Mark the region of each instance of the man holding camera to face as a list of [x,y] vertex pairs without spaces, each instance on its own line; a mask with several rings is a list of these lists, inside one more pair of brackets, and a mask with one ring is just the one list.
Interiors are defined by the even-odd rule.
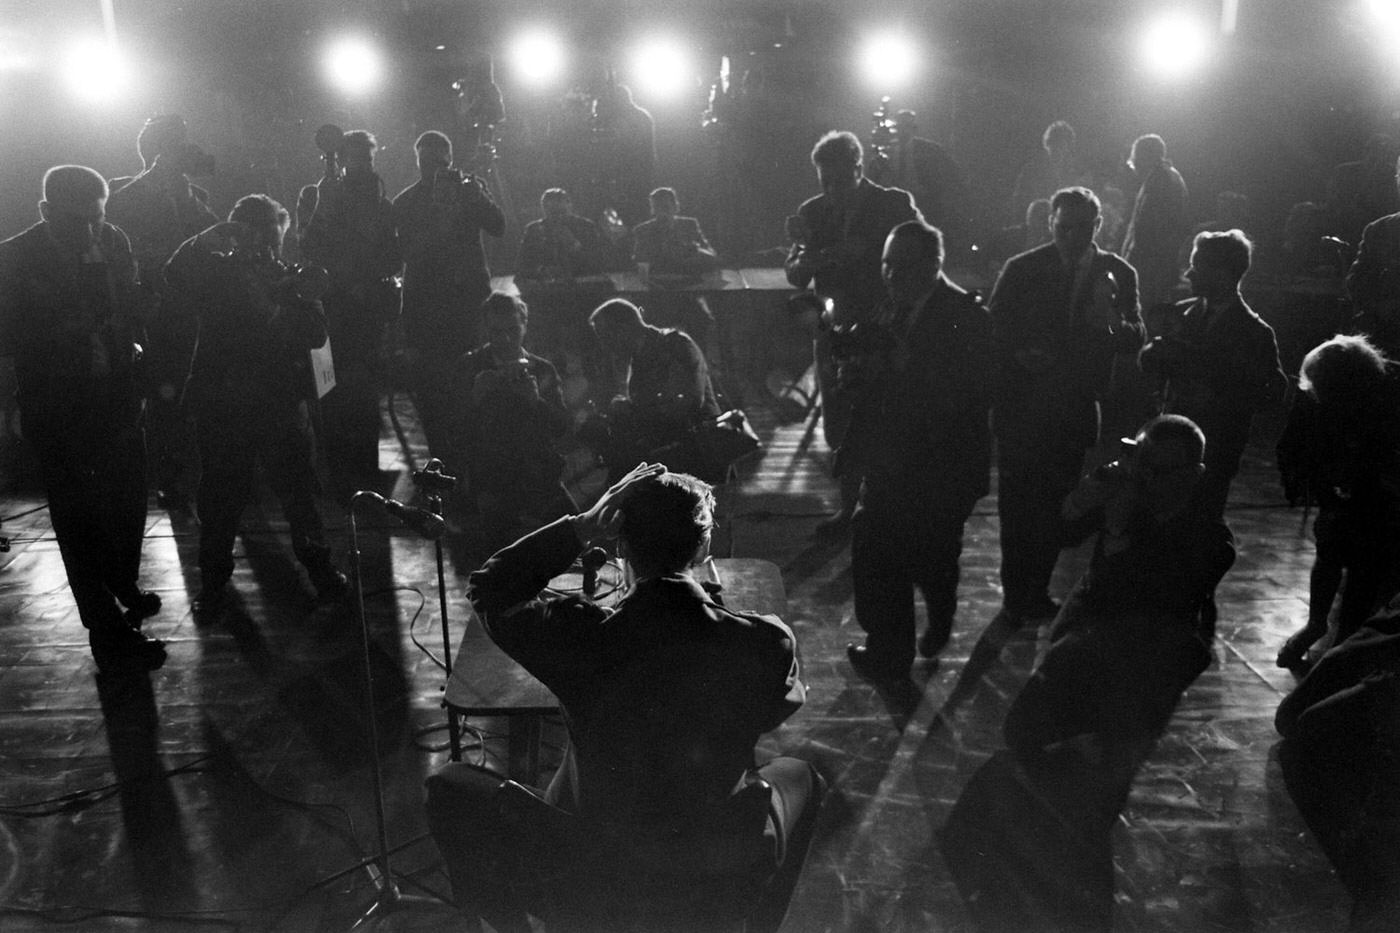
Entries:
[[478,311],[490,292],[490,277],[481,235],[502,236],[506,220],[481,179],[452,167],[452,143],[444,133],[428,130],[415,142],[420,180],[393,199],[393,210],[404,262],[402,319],[403,345],[412,367],[411,388],[431,453],[449,460],[456,442],[451,430],[453,369],[459,357],[474,347],[479,324]]
[[386,327],[400,314],[397,276],[402,262],[391,202],[385,197],[382,179],[374,170],[373,155],[378,142],[368,131],[356,130],[328,139],[318,133],[318,141],[334,145],[326,154],[327,172],[317,186],[316,208],[309,219],[303,218],[302,257],[326,268],[330,281],[323,301],[335,367],[336,385],[322,401],[322,414],[329,463],[337,474],[354,482],[378,482],[381,372],[380,357]]
[[564,460],[554,445],[570,427],[570,414],[564,403],[559,377],[553,363],[523,348],[530,313],[524,300],[495,291],[482,306],[484,344],[461,359],[459,385],[461,461],[465,466],[470,493],[480,516],[482,537],[493,551],[524,531],[569,510],[572,505],[559,481]]
[[1132,780],[1172,716],[1183,693],[1210,662],[1213,629],[1201,612],[1209,595],[1235,558],[1232,535],[1221,520],[1200,510],[1195,494],[1204,472],[1205,436],[1188,418],[1168,414],[1149,421],[1125,446],[1124,457],[1089,474],[1063,503],[1063,515],[1072,530],[1095,536],[1089,567],[1070,594],[1051,628],[1051,647],[1009,709],[1002,731],[1009,751],[997,752],[969,781],[942,834],[943,850],[979,930],[1109,930],[1113,909],[1112,828],[1127,799]]
[[167,282],[197,316],[198,342],[187,394],[196,415],[202,474],[198,495],[201,529],[198,560],[203,584],[195,608],[208,613],[222,605],[234,567],[233,549],[243,508],[252,497],[257,465],[261,460],[289,524],[294,550],[321,599],[339,598],[346,591],[346,577],[332,564],[316,499],[321,487],[316,472],[309,398],[312,391],[309,351],[325,344],[326,330],[318,294],[324,290],[324,270],[293,270],[280,261],[280,246],[289,222],[287,211],[266,195],[247,195],[235,205],[227,222],[214,225],[181,245],[166,267]]

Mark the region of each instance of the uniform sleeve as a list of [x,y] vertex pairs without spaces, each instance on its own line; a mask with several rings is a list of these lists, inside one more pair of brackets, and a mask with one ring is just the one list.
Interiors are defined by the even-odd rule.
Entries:
[[779,631],[775,636],[776,666],[786,667],[786,675],[775,689],[775,695],[766,712],[766,718],[759,722],[760,731],[766,732],[776,728],[804,704],[806,695],[796,637],[791,628],[775,615],[762,616],[764,623]]
[[576,597],[547,597],[542,593],[552,578],[567,571],[582,549],[567,516],[541,528],[497,552],[468,578],[467,596],[480,621],[494,643],[549,687],[558,681],[557,672],[587,667],[599,652],[599,628],[609,613],[590,602]]

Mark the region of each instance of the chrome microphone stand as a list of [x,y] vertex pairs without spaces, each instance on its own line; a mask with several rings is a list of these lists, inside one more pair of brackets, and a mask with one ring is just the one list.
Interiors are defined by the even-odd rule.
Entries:
[[349,507],[349,553],[355,599],[355,608],[362,638],[365,695],[368,707],[367,728],[376,815],[378,852],[355,867],[375,868],[372,874],[377,890],[374,900],[359,913],[350,930],[374,929],[382,917],[410,909],[439,908],[439,901],[402,894],[395,879],[390,860],[391,851],[387,836],[387,824],[371,661],[371,639],[365,611],[363,580],[355,511],[357,503],[363,498],[371,498],[383,504],[391,513],[427,537],[439,538],[442,530],[441,517],[410,508],[366,489],[352,495]]
[[[424,468],[413,472],[412,480],[417,487],[426,493],[430,510],[440,518],[443,514],[442,492],[453,490],[457,483],[457,477],[444,473],[441,459],[433,458],[428,461]],[[446,679],[450,681],[452,673],[452,652],[446,591],[444,551],[440,535],[434,537],[437,581],[442,639],[443,663]],[[447,718],[449,745],[449,759],[454,762],[460,762],[462,755],[460,726],[456,715],[449,708]]]

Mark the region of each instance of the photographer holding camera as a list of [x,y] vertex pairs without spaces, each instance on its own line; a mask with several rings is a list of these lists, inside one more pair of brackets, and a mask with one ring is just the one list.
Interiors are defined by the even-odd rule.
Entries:
[[1202,510],[1194,495],[1204,473],[1205,436],[1189,418],[1166,414],[1150,421],[1125,446],[1124,457],[1089,474],[1063,503],[1063,516],[1073,529],[1095,538],[1089,566],[1066,600],[1050,632],[1050,648],[1012,704],[1002,729],[1008,751],[997,752],[968,782],[941,835],[943,851],[979,930],[1109,930],[1113,909],[1112,828],[1126,802],[1134,777],[1172,716],[1182,695],[1212,660],[1213,628],[1202,615],[1206,599],[1235,558],[1232,535],[1222,521]]
[[383,182],[374,169],[373,156],[377,143],[373,135],[361,129],[342,134],[329,124],[316,134],[318,144],[324,144],[327,172],[317,186],[316,208],[309,218],[303,218],[302,258],[327,268],[330,282],[323,300],[335,367],[336,385],[323,399],[321,409],[329,464],[336,475],[352,482],[376,484],[379,479],[378,441],[380,424],[381,352],[387,326],[398,317],[400,304],[397,276],[402,265],[392,205],[384,193]]
[[214,174],[214,159],[189,140],[185,120],[178,115],[168,114],[148,118],[136,141],[144,169],[137,176],[111,179],[107,213],[112,223],[127,233],[138,268],[138,279],[147,304],[148,439],[158,500],[166,508],[186,508],[193,483],[194,451],[193,431],[181,394],[194,349],[194,334],[185,327],[190,315],[174,305],[177,299],[162,288],[161,269],[180,244],[219,220],[208,205],[209,192],[189,180]]
[[[803,202],[788,225],[793,244],[785,263],[786,280],[797,289],[811,288],[823,298],[830,299],[832,308],[829,324],[841,327],[861,320],[873,312],[885,297],[881,274],[881,254],[887,234],[899,223],[921,217],[908,191],[876,185],[863,174],[864,151],[854,133],[830,131],[818,140],[810,155],[823,193]],[[842,392],[836,382],[829,326],[820,326],[812,347],[822,401],[823,433],[831,450],[841,447],[850,423],[852,401],[849,394]],[[840,508],[817,526],[818,533],[840,534],[849,530],[860,485],[860,475],[848,472],[840,476]]]
[[554,445],[569,429],[570,421],[556,368],[549,361],[523,348],[529,313],[524,300],[495,291],[482,306],[484,345],[463,356],[460,366],[460,436],[463,442],[461,462],[465,465],[470,493],[481,520],[481,536],[493,551],[525,531],[570,510],[572,505],[559,482],[564,460]]
[[483,232],[498,238],[505,233],[505,215],[493,201],[482,179],[452,167],[452,142],[442,132],[426,131],[415,142],[420,180],[393,199],[393,210],[404,262],[402,318],[403,344],[412,369],[411,389],[432,455],[448,461],[456,445],[451,429],[453,370],[459,358],[474,347],[479,325],[478,310],[490,293],[490,276],[481,237]]
[[216,609],[224,599],[233,569],[233,550],[241,512],[252,496],[257,464],[262,463],[290,526],[294,551],[322,600],[336,598],[346,591],[347,579],[331,562],[316,496],[321,490],[314,463],[314,443],[309,400],[313,390],[308,352],[325,344],[326,326],[318,297],[325,284],[324,269],[289,269],[280,259],[280,246],[290,220],[285,208],[265,195],[248,195],[237,202],[226,222],[214,225],[181,245],[166,267],[166,281],[195,315],[199,341],[186,394],[196,415],[202,474],[198,495],[201,530],[198,556],[203,586],[195,604],[202,612]]

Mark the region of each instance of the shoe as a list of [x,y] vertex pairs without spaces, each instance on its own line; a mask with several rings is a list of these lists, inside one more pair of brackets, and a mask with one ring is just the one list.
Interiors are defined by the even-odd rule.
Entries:
[[123,625],[116,625],[106,630],[90,631],[89,638],[92,654],[100,670],[105,673],[126,672],[147,672],[160,669],[166,661],[167,653],[163,642],[146,636],[134,629]]
[[134,594],[128,597],[119,597],[119,600],[127,610],[125,617],[134,627],[139,626],[140,621],[155,615],[162,609],[162,600],[156,592],[136,590]]
[[930,625],[926,628],[917,641],[917,650],[920,657],[926,659],[934,658],[949,642],[951,635],[950,628],[944,629]]
[[218,611],[227,600],[229,588],[227,578],[217,580],[205,580],[199,593],[192,604],[192,608],[195,613],[201,615],[207,615]]
[[814,533],[819,537],[837,537],[849,533],[854,509],[843,508],[817,523]]
[[1289,637],[1279,651],[1276,660],[1276,667],[1292,670],[1308,666],[1306,660],[1309,650],[1318,637],[1305,629]]
[[846,648],[848,660],[859,675],[869,680],[879,682],[888,682],[906,680],[910,674],[908,665],[891,664],[871,654],[867,646],[850,643]]

